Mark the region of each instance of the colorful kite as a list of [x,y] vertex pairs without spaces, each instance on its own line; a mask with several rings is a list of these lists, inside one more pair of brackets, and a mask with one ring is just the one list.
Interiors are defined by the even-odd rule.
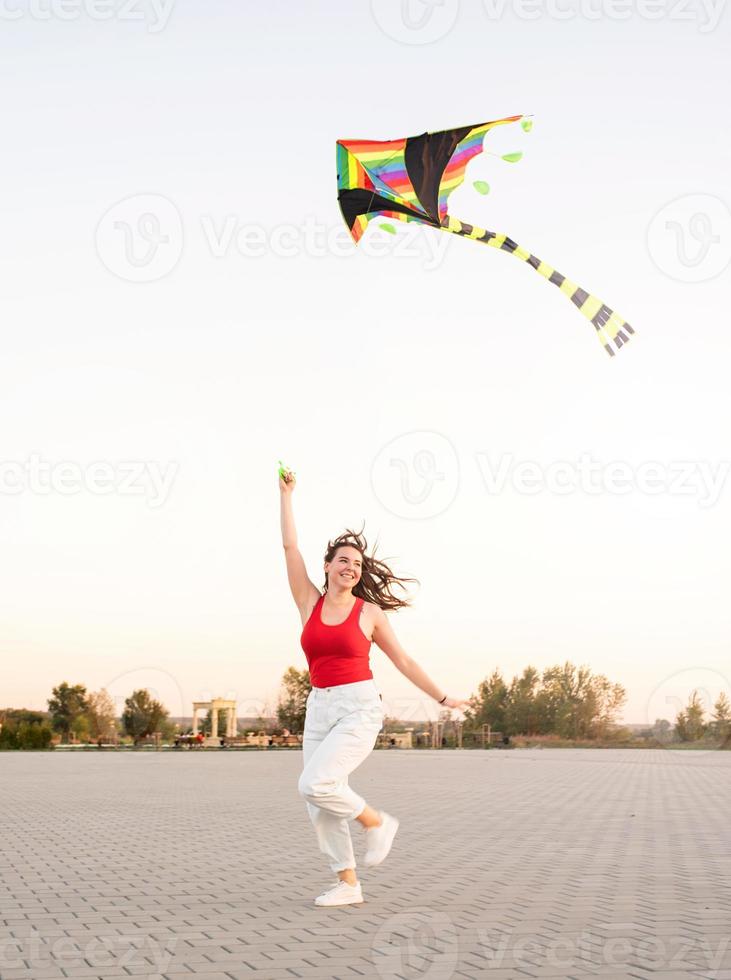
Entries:
[[[447,213],[449,194],[463,183],[467,163],[483,150],[483,141],[487,133],[496,126],[520,121],[523,132],[528,132],[533,124],[529,118],[519,115],[490,122],[390,141],[352,140],[337,140],[338,195],[343,217],[356,244],[370,221],[377,217],[419,222],[472,239],[513,254],[527,263],[562,291],[595,326],[598,338],[610,355],[627,343],[634,330],[618,313],[505,235],[491,232],[457,220]],[[518,162],[522,153],[507,153],[501,158],[509,162]],[[476,180],[474,187],[483,194],[489,192],[489,184]],[[387,231],[395,230],[389,225],[381,225]]]

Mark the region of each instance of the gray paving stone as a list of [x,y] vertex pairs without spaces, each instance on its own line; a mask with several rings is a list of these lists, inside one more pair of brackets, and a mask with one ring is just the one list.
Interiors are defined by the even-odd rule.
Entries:
[[[317,909],[311,900],[334,879],[319,851],[296,786],[301,762],[299,753],[0,754],[0,980],[258,980],[302,978],[399,980],[569,978],[603,977],[666,980],[688,977],[731,980],[731,835],[726,831],[731,804],[731,754],[658,751],[531,750],[508,752],[375,752],[353,777],[353,785],[372,803],[397,814],[403,823],[391,856],[379,869],[360,869],[366,903],[356,908]],[[363,852],[362,834],[354,827],[357,855]]]
[[31,965],[26,965],[21,968],[9,969],[3,970],[1,974],[3,980],[27,980],[31,976],[36,980],[57,980],[66,976],[60,968],[34,969],[29,966]]

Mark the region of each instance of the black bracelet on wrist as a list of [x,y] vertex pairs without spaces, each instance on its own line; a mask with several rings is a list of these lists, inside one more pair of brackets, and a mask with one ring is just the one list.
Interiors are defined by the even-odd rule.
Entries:
[[446,695],[437,703],[442,704],[446,701],[447,697],[447,695]]

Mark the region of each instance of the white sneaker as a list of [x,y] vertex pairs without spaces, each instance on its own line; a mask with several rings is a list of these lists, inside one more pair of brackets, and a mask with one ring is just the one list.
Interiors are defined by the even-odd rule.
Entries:
[[338,883],[323,893],[315,899],[315,905],[320,906],[336,906],[362,903],[364,901],[360,882],[357,882],[354,886],[341,879]]
[[380,864],[387,856],[390,850],[399,825],[398,819],[380,810],[382,822],[378,827],[366,829],[366,838],[368,848],[364,858],[364,865],[371,867]]

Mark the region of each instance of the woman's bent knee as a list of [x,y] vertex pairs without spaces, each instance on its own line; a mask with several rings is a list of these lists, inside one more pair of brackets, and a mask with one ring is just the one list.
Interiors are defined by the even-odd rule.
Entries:
[[298,784],[298,792],[306,801],[316,806],[334,798],[337,794],[337,785],[335,781],[328,781],[310,777],[305,771],[300,777]]
[[304,771],[300,777],[298,783],[298,792],[307,802],[315,802],[317,798],[328,795],[329,787],[323,782],[313,778]]

